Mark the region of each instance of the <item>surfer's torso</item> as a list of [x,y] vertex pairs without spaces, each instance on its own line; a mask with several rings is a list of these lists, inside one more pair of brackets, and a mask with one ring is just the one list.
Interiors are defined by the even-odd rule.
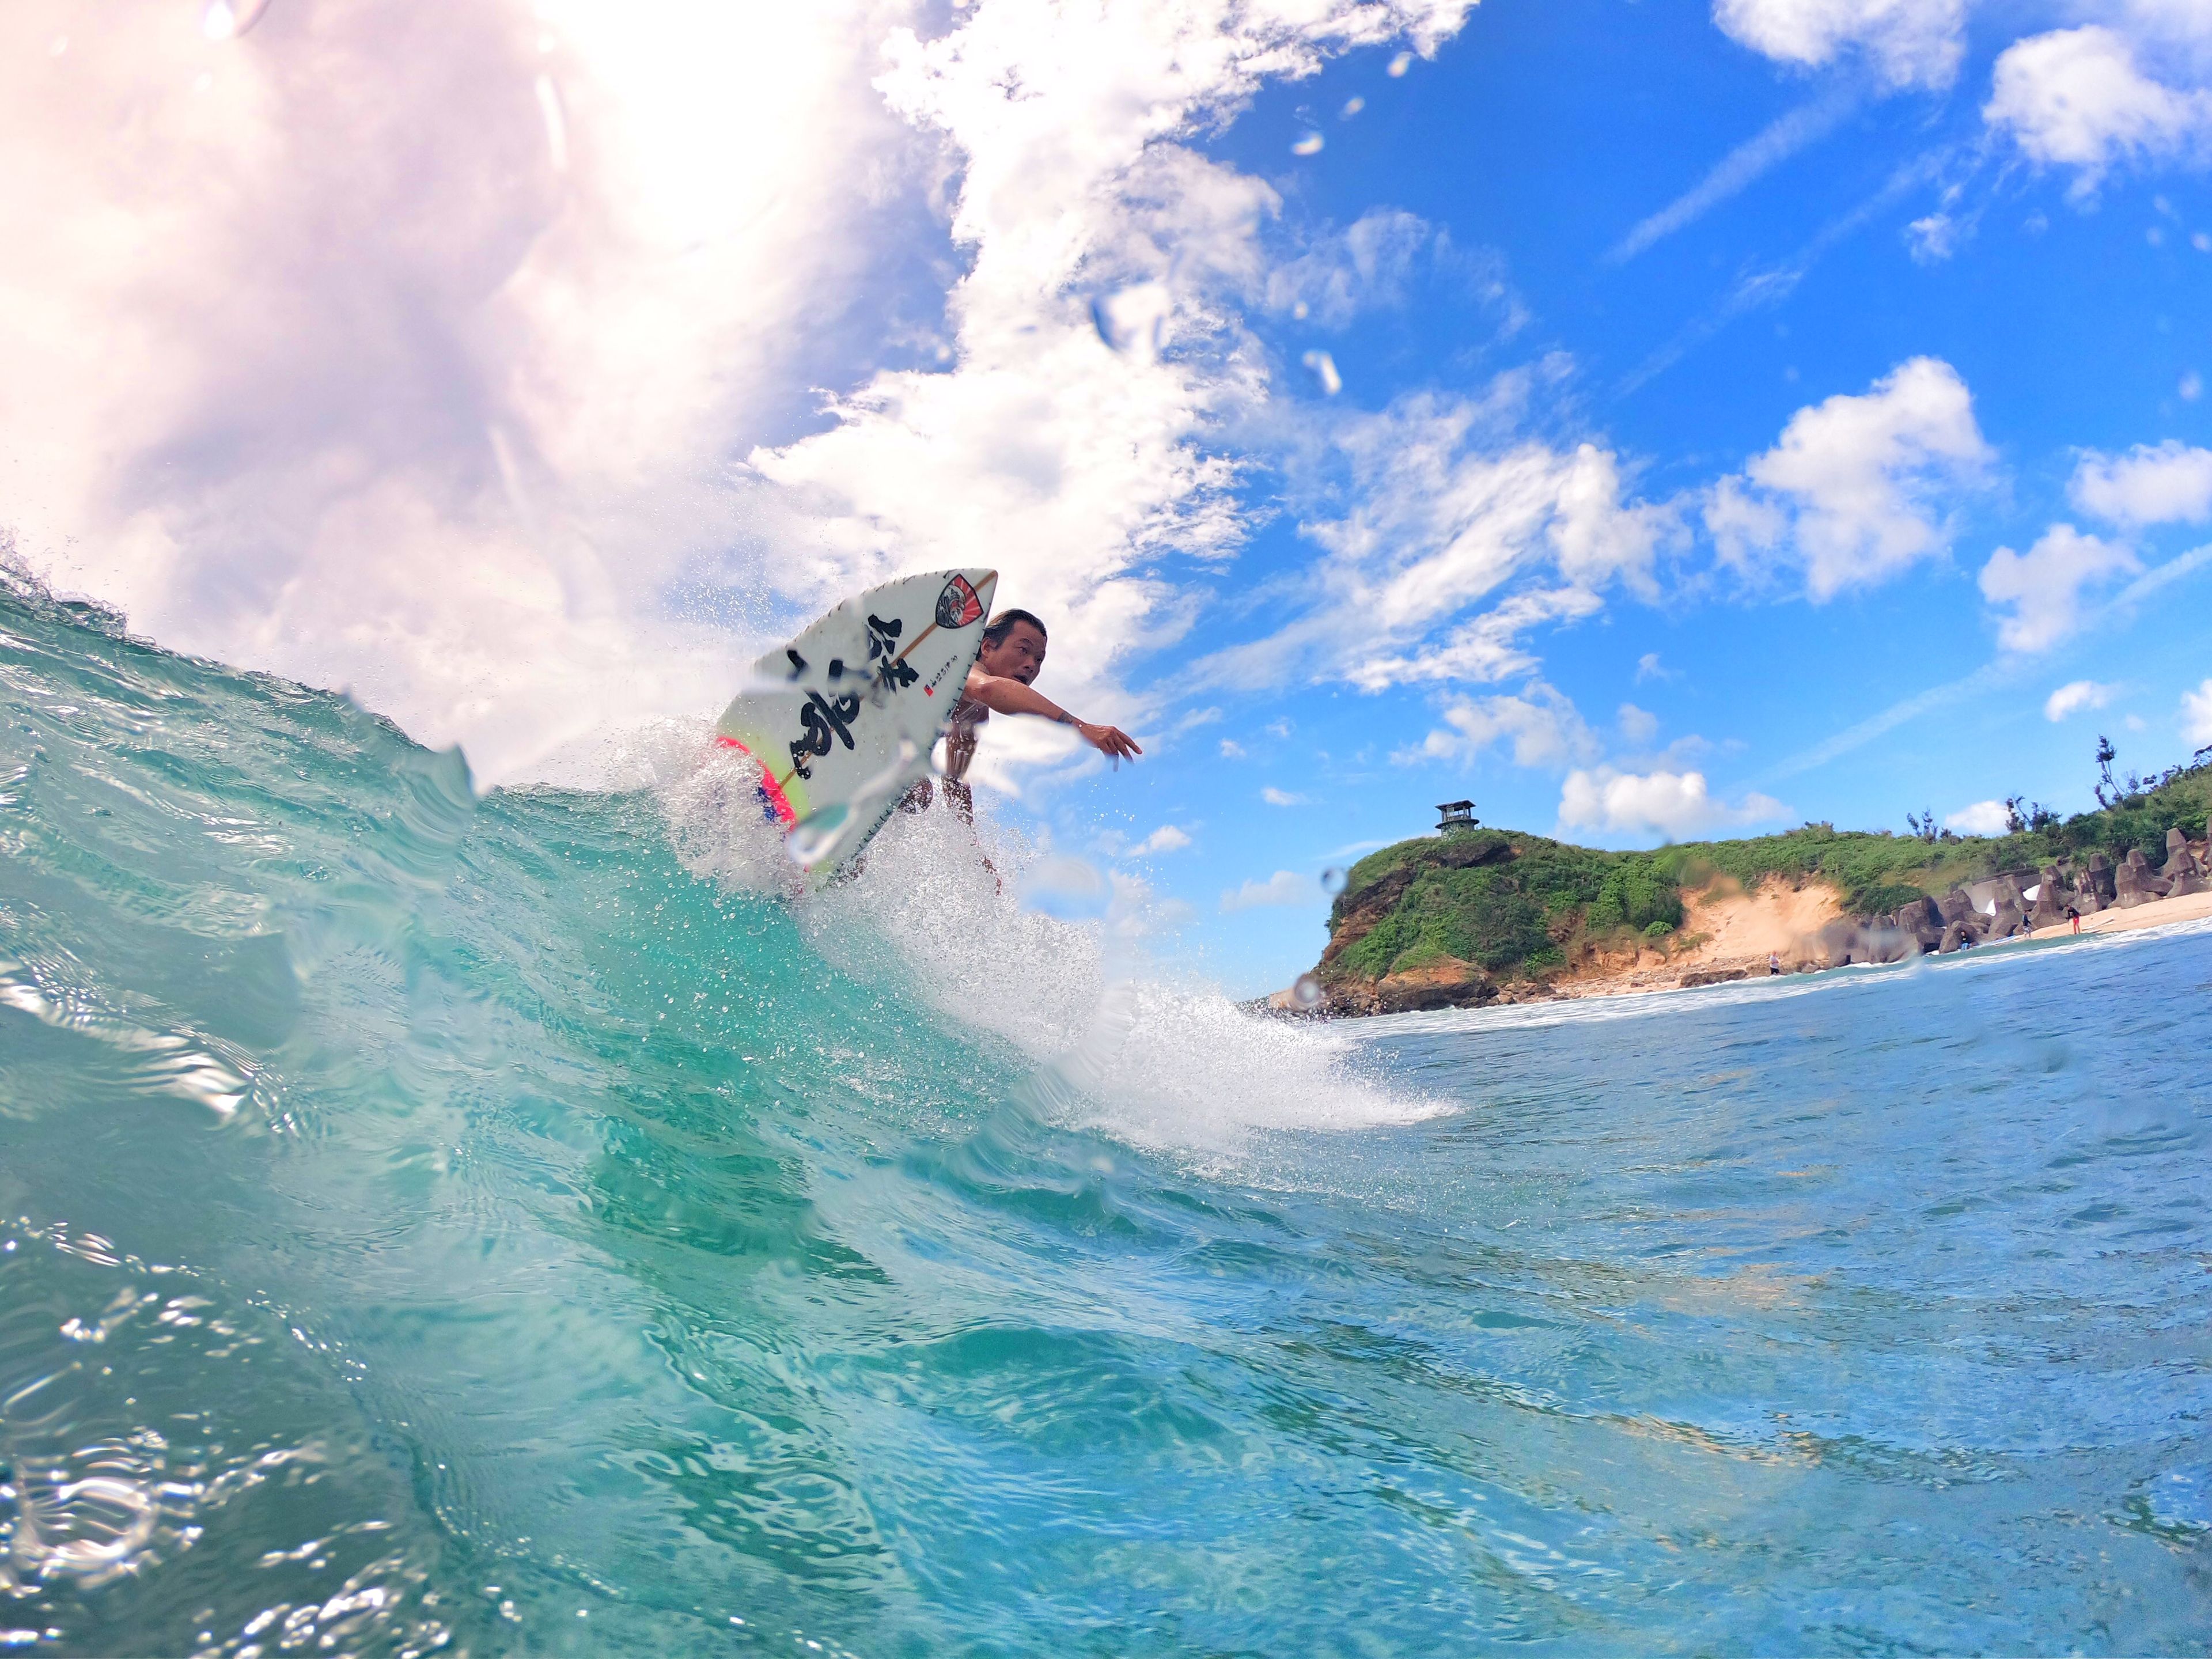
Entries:
[[945,761],[943,775],[950,781],[963,781],[975,754],[981,724],[990,717],[988,708],[963,694],[956,703],[951,715],[945,739]]

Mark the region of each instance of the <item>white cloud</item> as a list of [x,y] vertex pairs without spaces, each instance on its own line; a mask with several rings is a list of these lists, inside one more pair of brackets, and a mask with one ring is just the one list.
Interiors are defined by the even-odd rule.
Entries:
[[[1232,493],[1238,464],[1209,445],[1220,422],[1252,413],[1268,392],[1262,365],[1228,306],[1265,288],[1258,230],[1278,206],[1273,189],[1176,140],[1235,109],[1267,80],[1311,73],[1328,53],[1408,34],[1424,52],[1461,25],[1470,0],[1264,0],[1069,7],[1039,0],[981,0],[933,40],[894,30],[882,89],[892,107],[921,127],[941,132],[960,179],[951,230],[969,264],[946,301],[956,356],[950,372],[889,372],[830,405],[833,429],[752,457],[751,466],[805,513],[805,538],[847,587],[901,563],[947,561],[989,546],[1005,576],[1000,592],[1067,621],[1053,672],[1078,696],[1108,681],[1118,659],[1151,636],[1170,592],[1156,568],[1164,555],[1218,562],[1239,546],[1244,526]],[[1090,295],[1148,320],[1103,343]]]
[[2075,168],[2074,191],[2078,197],[2094,191],[2106,172],[2122,162],[2193,157],[2212,139],[2212,93],[2197,87],[2172,88],[2141,72],[2135,43],[2114,28],[2093,25],[2039,34],[2014,43],[1996,60],[1990,98],[1982,112],[1990,126],[2009,135],[2025,154],[2039,163]]
[[1164,824],[1142,839],[1133,842],[1121,830],[1109,830],[1101,834],[1095,843],[1097,850],[1114,859],[1136,859],[1182,849],[1192,844],[1190,835],[1174,824]]
[[1638,658],[1635,675],[1635,682],[1639,684],[1652,679],[1671,681],[1680,678],[1679,672],[1664,667],[1658,653],[1645,653]]
[[1618,711],[1618,722],[1624,738],[1632,744],[1640,747],[1651,742],[1659,730],[1660,721],[1656,714],[1628,702],[1622,702]]
[[1247,758],[1247,750],[1233,739],[1224,738],[1219,741],[1219,750],[1222,759],[1240,760]]
[[1431,228],[1418,216],[1401,210],[1378,209],[1367,213],[1346,230],[1327,234],[1315,240],[1303,254],[1268,272],[1264,289],[1266,303],[1269,309],[1330,328],[1342,327],[1364,309],[1395,306],[1403,302],[1407,281],[1431,239]]
[[1662,769],[1639,775],[1604,766],[1572,771],[1565,779],[1559,813],[1562,828],[1634,837],[1656,833],[1670,840],[1708,835],[1720,830],[1776,821],[1790,816],[1789,809],[1768,796],[1752,791],[1732,805],[1711,796],[1705,776],[1700,771],[1677,772]]
[[1535,387],[1531,374],[1502,375],[1484,401],[1425,393],[1401,399],[1385,412],[1352,416],[1334,424],[1331,456],[1346,472],[1340,492],[1350,500],[1341,516],[1310,518],[1302,527],[1325,551],[1308,582],[1311,607],[1267,639],[1218,653],[1200,665],[1200,679],[1257,688],[1305,674],[1338,677],[1371,691],[1419,680],[1492,682],[1535,669],[1519,636],[1543,623],[1584,617],[1602,608],[1601,589],[1615,581],[1651,593],[1655,558],[1673,523],[1668,508],[1630,501],[1618,457],[1591,442],[1562,449],[1516,434]]
[[1511,596],[1410,654],[1373,655],[1354,662],[1343,671],[1346,678],[1365,690],[1380,691],[1401,684],[1425,681],[1488,683],[1536,670],[1539,660],[1522,644],[1522,635],[1545,623],[1577,620],[1601,611],[1603,600],[1586,588],[1569,586],[1533,590]]
[[1291,807],[1308,804],[1308,797],[1287,792],[1272,785],[1263,787],[1260,796],[1266,804],[1278,807]]
[[2047,721],[2058,724],[2083,709],[2101,709],[2106,707],[2120,688],[2088,680],[2077,680],[2057,688],[2046,700],[2044,711]]
[[1304,354],[1303,361],[1305,367],[1314,374],[1324,396],[1334,397],[1341,390],[1343,382],[1331,354],[1322,349],[1310,349]]
[[1948,815],[1944,820],[1946,826],[1962,834],[1975,836],[2001,836],[2008,832],[2009,811],[2003,801],[1984,799]]
[[1826,97],[1788,112],[1731,151],[1696,185],[1638,223],[1605,256],[1609,263],[1623,263],[1736,195],[1781,162],[1829,133],[1849,115],[1857,101],[1848,88],[1840,88]]
[[1911,222],[1906,228],[1906,238],[1911,256],[1917,264],[1936,264],[1948,259],[1956,250],[1960,225],[1949,214],[1941,212]]
[[2114,523],[2143,526],[2171,522],[2201,523],[2212,517],[2212,450],[2191,447],[2170,439],[2157,446],[2138,446],[2122,457],[2090,450],[2083,453],[2069,483],[2069,498],[2082,511]]
[[[711,711],[758,640],[826,598],[892,572],[993,550],[1010,597],[1054,614],[1054,684],[1114,715],[1113,665],[1188,623],[1160,556],[1224,556],[1240,534],[1216,422],[1268,395],[1234,309],[1264,293],[1273,190],[1183,143],[1272,80],[1309,75],[1330,54],[1403,36],[1425,54],[1461,25],[1468,0],[1140,0],[1088,9],[1039,0],[978,0],[924,45],[915,0],[838,0],[776,10],[677,0],[490,0],[461,11],[416,0],[281,6],[244,41],[210,44],[190,5],[126,0],[99,30],[74,27],[72,0],[21,0],[0,10],[0,449],[19,545],[57,583],[116,602],[163,642],[356,691],[428,742],[465,741],[481,777],[532,774],[562,743],[627,718]],[[832,429],[796,443],[826,385]],[[952,249],[929,214],[948,191]]]
[[1238,888],[1223,891],[1219,908],[1226,914],[1255,908],[1297,905],[1319,901],[1323,896],[1318,884],[1308,877],[1302,877],[1291,872],[1279,870],[1265,881],[1248,879]]
[[2212,744],[2212,678],[2208,678],[2196,690],[2184,693],[2180,703],[2179,715],[2182,732],[2185,740],[2193,745],[2201,746]]
[[1795,413],[1775,447],[1715,487],[1705,507],[1705,518],[1723,561],[1751,572],[1786,562],[1802,566],[1808,592],[1822,601],[1849,586],[1876,585],[1948,547],[1948,506],[1954,495],[1979,481],[1993,458],[1975,422],[1969,389],[1948,363],[1924,356],[1903,363],[1861,395],[1839,394]]
[[843,0],[756,17],[699,3],[495,0],[460,11],[421,0],[278,9],[244,40],[210,42],[191,6],[123,3],[90,29],[65,0],[18,0],[0,10],[0,219],[10,255],[0,270],[0,442],[21,548],[53,580],[116,603],[165,643],[356,691],[432,743],[465,738],[482,775],[526,767],[576,726],[714,703],[730,689],[731,641],[671,615],[661,596],[693,554],[732,537],[731,501],[716,483],[728,433],[776,426],[800,412],[791,394],[847,359],[823,343],[843,307],[882,281],[868,252],[921,181],[911,139],[868,85],[891,0]]
[[1772,58],[1812,67],[1824,65],[1854,50],[1864,52],[1892,86],[1948,87],[1956,74],[1965,45],[1966,0],[1715,0],[1713,16],[1717,26],[1738,41]]
[[1981,591],[1992,606],[2010,607],[2011,615],[2000,619],[1999,642],[2005,650],[2023,653],[2044,651],[2075,631],[2081,621],[2083,589],[2103,580],[2141,568],[2138,559],[2125,547],[2079,532],[2068,524],[2053,525],[2025,555],[2001,546],[1986,562],[1979,579]]
[[1392,758],[1400,765],[1436,760],[1465,763],[1498,743],[1510,742],[1514,764],[1526,768],[1558,768],[1597,753],[1597,741],[1570,700],[1549,685],[1538,681],[1527,688],[1528,695],[1463,698],[1445,706],[1443,728],[1431,730],[1419,745],[1396,752]]

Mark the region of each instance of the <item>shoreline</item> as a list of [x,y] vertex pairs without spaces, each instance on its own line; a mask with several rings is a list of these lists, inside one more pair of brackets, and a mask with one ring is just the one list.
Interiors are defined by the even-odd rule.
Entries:
[[[1550,987],[1514,1001],[1567,1000],[1696,988],[1702,985],[1768,978],[1763,957],[1712,958],[1691,965],[1632,969],[1620,974],[1588,977]],[[2107,909],[2082,919],[2078,936],[2067,924],[2044,927],[1991,944],[2001,945],[2023,940],[2043,941],[2122,933],[2212,919],[2212,892],[2151,900],[2126,908]],[[1784,978],[1839,970],[1822,968],[1784,968]]]
[[[1498,996],[1477,1006],[1498,1006],[1636,995],[1699,988],[1704,986],[1840,971],[1811,965],[1803,954],[1805,934],[1779,946],[1758,925],[1773,926],[1778,893],[1764,906],[1752,895],[1707,891],[1692,902],[1698,920],[1717,926],[1717,937],[1688,952],[1668,958],[1654,951],[1638,951],[1632,960],[1607,970],[1564,977],[1545,983],[1503,985]],[[2118,933],[2212,919],[2212,891],[2108,909],[2082,919],[2079,936],[2065,925],[2039,928],[1972,950],[1985,950],[1999,945]],[[1839,913],[1832,892],[1822,884],[1790,890],[1795,921],[1817,912]],[[1299,1010],[1286,990],[1246,1006],[1282,1018],[1358,1018],[1375,1016],[1355,1013],[1318,1015]],[[1723,954],[1715,949],[1730,931],[1758,936],[1757,950]],[[1766,973],[1766,953],[1771,948],[1783,956],[1786,966],[1779,976]]]

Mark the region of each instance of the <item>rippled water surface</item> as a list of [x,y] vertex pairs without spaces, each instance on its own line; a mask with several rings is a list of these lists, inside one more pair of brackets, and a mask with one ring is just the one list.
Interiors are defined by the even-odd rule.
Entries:
[[0,1644],[73,1653],[729,1652],[1013,1655],[2043,1651],[2200,1652],[2212,1638],[2212,1222],[2206,1214],[2212,933],[2183,930],[1607,1005],[1411,1018],[1329,1032],[1257,1024],[1209,997],[1134,977],[1099,930],[1018,910],[945,824],[896,825],[857,884],[811,906],[768,895],[727,781],[691,773],[627,793],[472,793],[465,769],[335,698],[163,654],[33,592],[6,592],[0,621]]

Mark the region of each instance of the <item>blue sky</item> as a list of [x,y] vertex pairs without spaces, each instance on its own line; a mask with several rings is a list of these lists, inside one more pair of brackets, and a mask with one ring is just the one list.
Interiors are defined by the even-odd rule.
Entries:
[[15,559],[173,647],[347,690],[496,782],[623,781],[677,723],[710,717],[749,656],[843,594],[907,570],[988,562],[1054,629],[1042,690],[1146,739],[1145,762],[1110,774],[1054,727],[997,720],[978,764],[988,810],[1115,875],[1121,915],[1242,994],[1285,984],[1323,944],[1323,871],[1433,823],[1433,802],[1472,795],[1486,821],[1614,847],[1828,821],[1898,829],[1910,810],[1978,826],[2008,794],[2084,807],[2100,731],[2148,769],[2212,740],[2212,443],[2203,394],[2212,261],[2212,12],[2202,1],[1659,0],[830,0],[803,9],[676,0],[280,0],[234,10],[132,0],[90,25],[74,0],[23,0],[0,20],[0,224],[15,252],[1,276],[0,514]]
[[[1310,240],[1387,209],[1416,215],[1428,230],[1398,292],[1334,328],[1268,317],[1261,332],[1285,369],[1326,349],[1343,382],[1331,404],[1375,412],[1419,392],[1476,393],[1501,373],[1566,360],[1526,416],[1526,430],[1616,449],[1646,498],[1703,491],[1771,447],[1797,410],[1838,395],[1861,397],[1911,359],[1945,362],[1968,391],[1986,462],[1927,494],[1931,546],[1890,575],[1815,598],[1786,572],[1729,570],[1695,515],[1648,594],[1612,593],[1601,612],[1530,636],[1538,671],[1591,728],[1586,750],[1516,763],[1510,736],[1449,757],[1409,757],[1457,689],[1301,684],[1209,699],[1223,711],[1147,767],[1086,788],[1075,814],[1124,809],[1133,838],[1159,819],[1189,830],[1193,846],[1150,860],[1154,882],[1201,912],[1220,969],[1246,985],[1286,979],[1323,941],[1321,869],[1433,823],[1432,802],[1472,794],[1486,821],[1617,847],[1804,822],[1901,830],[1908,811],[1957,814],[2018,792],[2073,811],[2090,805],[2094,736],[2110,731],[2126,765],[2169,765],[2212,735],[2181,703],[2212,668],[2212,567],[2100,614],[2129,580],[2206,543],[2203,497],[2178,523],[2114,523],[2069,497],[2083,452],[2212,442],[2196,380],[2212,362],[2212,255],[2193,243],[2212,226],[2203,171],[2187,160],[2113,167],[2085,189],[2083,169],[2035,166],[1992,136],[1984,115],[1996,59],[2019,40],[2081,20],[2080,9],[1974,14],[1955,76],[1944,86],[1892,88],[1863,56],[1810,68],[1778,64],[1727,37],[1697,8],[1577,0],[1558,5],[1485,5],[1436,58],[1392,78],[1382,48],[1265,94],[1211,148],[1282,192],[1285,234]],[[2007,651],[1978,578],[1997,548],[2027,549],[2058,523],[2128,549],[2139,565],[2074,591],[2079,623],[2038,649]],[[1625,771],[1697,771],[1723,805],[1757,793],[1778,804],[1741,817],[1561,823],[1562,775],[1613,762]],[[1626,258],[1624,241],[1779,125],[1796,146]],[[1278,477],[1249,493],[1278,509],[1240,564],[1296,574],[1316,556]],[[1249,640],[1254,619],[1218,606],[1169,658]],[[1221,908],[1283,869],[1282,902]],[[2063,719],[2045,717],[2052,693],[2087,680]]]

